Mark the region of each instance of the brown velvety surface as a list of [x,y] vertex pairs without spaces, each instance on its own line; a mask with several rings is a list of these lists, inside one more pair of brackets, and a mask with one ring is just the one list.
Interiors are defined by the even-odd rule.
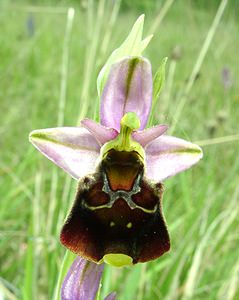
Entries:
[[[119,152],[111,150],[107,158],[100,164],[96,173],[91,176],[83,178],[79,183],[79,187],[73,207],[61,232],[61,242],[72,251],[84,257],[97,262],[106,254],[111,253],[121,253],[129,255],[133,258],[133,263],[144,262],[154,259],[160,256],[170,248],[170,244],[169,237],[162,212],[161,204],[163,189],[160,183],[156,185],[148,182],[143,175],[143,165],[136,152]],[[106,185],[106,179],[110,188],[109,192],[105,192],[101,189]],[[133,186],[140,190],[132,194]],[[132,199],[134,208],[129,205]]]

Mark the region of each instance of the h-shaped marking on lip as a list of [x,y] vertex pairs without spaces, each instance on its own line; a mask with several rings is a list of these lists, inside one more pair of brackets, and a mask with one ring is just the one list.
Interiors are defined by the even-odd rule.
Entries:
[[123,190],[112,191],[109,185],[109,183],[107,177],[105,173],[103,173],[103,178],[104,184],[102,190],[104,192],[109,195],[110,199],[110,201],[105,205],[109,208],[111,208],[117,199],[121,198],[125,200],[131,209],[134,209],[138,207],[132,200],[132,195],[134,195],[140,192],[141,191],[141,187],[139,186],[140,180],[140,176],[139,174],[136,180],[131,191],[127,191]]
[[102,191],[106,193],[110,197],[110,201],[108,203],[98,206],[89,206],[86,202],[85,204],[89,209],[94,210],[105,208],[112,208],[113,204],[120,198],[126,201],[126,202],[131,209],[135,209],[137,208],[142,210],[147,213],[154,213],[157,209],[157,205],[152,209],[147,209],[134,203],[132,199],[132,196],[140,192],[141,191],[141,187],[139,185],[141,177],[141,174],[138,175],[131,191],[120,190],[114,191],[111,190],[107,177],[105,173],[103,173],[103,180],[104,184],[102,188]]

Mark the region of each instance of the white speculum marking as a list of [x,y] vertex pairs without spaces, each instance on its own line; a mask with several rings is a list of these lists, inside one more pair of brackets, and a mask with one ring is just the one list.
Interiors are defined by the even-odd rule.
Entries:
[[152,209],[147,209],[143,207],[139,206],[132,200],[132,196],[140,192],[141,191],[141,187],[139,185],[141,177],[140,173],[135,181],[135,182],[131,191],[127,191],[123,190],[112,191],[109,185],[107,177],[105,173],[103,173],[104,179],[103,177],[104,183],[104,184],[102,188],[102,191],[106,193],[110,197],[110,201],[107,203],[103,205],[97,206],[89,206],[86,202],[85,204],[89,209],[94,210],[105,208],[112,208],[113,204],[119,199],[121,199],[125,200],[128,205],[131,209],[135,209],[137,208],[142,210],[147,213],[154,213],[157,209],[157,205]]

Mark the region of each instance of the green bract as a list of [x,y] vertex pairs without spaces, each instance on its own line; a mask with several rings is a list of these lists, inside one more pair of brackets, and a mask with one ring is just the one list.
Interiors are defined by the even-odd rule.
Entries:
[[125,40],[121,45],[121,46],[114,50],[101,70],[98,76],[97,81],[97,89],[99,97],[101,97],[102,92],[106,82],[112,64],[113,64],[125,57],[130,56],[140,56],[143,54],[142,53],[149,43],[153,35],[150,35],[144,39],[142,39],[143,30],[144,22],[144,15],[141,15],[136,21],[132,28],[132,29],[128,36]]

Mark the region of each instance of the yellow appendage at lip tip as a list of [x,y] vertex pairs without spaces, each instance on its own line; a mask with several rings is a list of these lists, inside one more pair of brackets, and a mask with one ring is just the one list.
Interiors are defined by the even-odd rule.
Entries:
[[132,257],[129,256],[125,254],[117,253],[111,253],[113,254],[108,254],[104,255],[103,259],[102,260],[106,263],[113,266],[117,267],[121,267],[129,265],[133,265],[133,261]]

